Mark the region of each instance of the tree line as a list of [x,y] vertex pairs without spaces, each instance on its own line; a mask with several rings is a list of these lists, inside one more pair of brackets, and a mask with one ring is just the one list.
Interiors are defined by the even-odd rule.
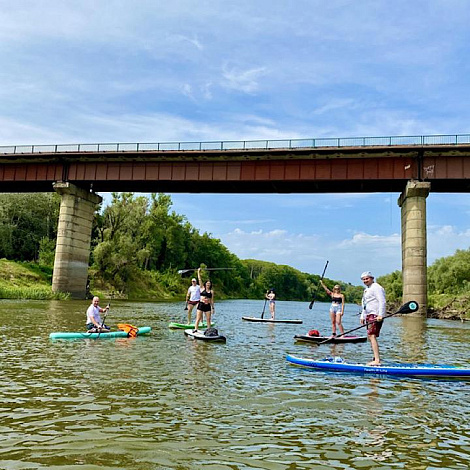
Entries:
[[[94,218],[89,272],[92,288],[102,292],[117,292],[129,298],[156,299],[171,299],[183,296],[189,280],[195,273],[178,274],[178,270],[202,266],[232,268],[228,270],[211,271],[210,275],[221,297],[232,298],[263,298],[267,289],[274,287],[280,300],[310,301],[315,294],[317,300],[327,302],[329,298],[322,288],[318,288],[320,276],[302,272],[292,267],[253,259],[241,260],[207,232],[202,233],[188,222],[185,216],[173,212],[171,197],[163,193],[140,196],[130,193],[113,193],[110,204],[98,208]],[[56,193],[36,193],[32,194],[0,194],[0,258],[37,264],[52,273],[60,200]],[[470,299],[470,250],[458,250],[454,255],[439,259],[428,268],[428,292],[431,306],[438,308],[458,299]],[[388,301],[400,303],[402,294],[402,280],[400,270],[377,278],[386,290]],[[340,284],[348,303],[359,303],[362,295],[362,287],[336,280],[325,278],[327,285]]]

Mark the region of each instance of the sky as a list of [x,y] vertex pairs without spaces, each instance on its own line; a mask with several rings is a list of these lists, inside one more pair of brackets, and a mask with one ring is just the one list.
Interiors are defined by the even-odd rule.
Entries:
[[[470,86],[470,3],[466,0],[243,0],[108,0],[101,2],[85,0],[0,0],[0,145],[130,142],[156,142],[452,134],[470,134],[468,97]],[[398,193],[368,194],[286,194],[256,195],[172,194],[173,208],[202,232],[210,232],[240,258],[254,258],[292,266],[305,272],[321,274],[328,259],[327,277],[360,285],[360,272],[370,270],[377,276],[401,269],[400,210],[397,204]],[[427,200],[428,263],[470,246],[470,195],[431,193]]]

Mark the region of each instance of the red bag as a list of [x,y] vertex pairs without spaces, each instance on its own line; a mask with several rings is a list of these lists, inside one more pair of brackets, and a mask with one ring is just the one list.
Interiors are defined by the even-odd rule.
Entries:
[[313,329],[308,332],[308,336],[320,336],[320,334],[318,330]]

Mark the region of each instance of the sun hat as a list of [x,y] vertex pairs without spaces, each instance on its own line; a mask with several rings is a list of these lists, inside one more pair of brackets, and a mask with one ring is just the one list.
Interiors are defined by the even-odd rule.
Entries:
[[370,271],[366,271],[361,274],[361,279],[362,279],[366,277],[374,278],[374,277]]

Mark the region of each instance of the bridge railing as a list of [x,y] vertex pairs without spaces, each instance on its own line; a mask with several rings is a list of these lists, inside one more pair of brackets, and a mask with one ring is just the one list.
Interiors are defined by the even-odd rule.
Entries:
[[470,134],[452,135],[397,136],[333,138],[292,139],[268,140],[222,141],[182,142],[138,143],[95,143],[73,144],[41,145],[22,145],[0,146],[0,154],[23,154],[101,152],[123,152],[176,151],[180,152],[191,151],[228,151],[232,150],[279,149],[318,148],[334,147],[338,148],[345,147],[396,146],[405,146],[447,145],[470,144]]

